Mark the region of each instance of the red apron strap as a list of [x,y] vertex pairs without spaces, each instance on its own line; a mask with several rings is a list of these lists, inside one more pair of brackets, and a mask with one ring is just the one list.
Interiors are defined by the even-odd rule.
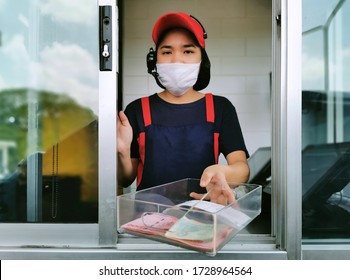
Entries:
[[[144,165],[145,159],[145,153],[146,137],[145,132],[141,132],[138,139],[140,156],[140,159],[137,171],[137,184],[136,182],[137,188],[140,184],[143,176]],[[152,122],[151,115],[149,97],[142,97],[141,100],[142,112],[143,116],[144,124],[145,127],[150,126]]]
[[145,158],[145,148],[146,136],[144,132],[141,132],[138,139],[139,146],[140,158],[137,171],[137,182],[136,186],[138,187],[140,185],[143,175],[144,166]]
[[220,134],[218,133],[214,133],[214,154],[215,162],[217,165],[219,158],[219,140]]
[[145,127],[151,124],[152,122],[150,108],[149,97],[142,97],[141,100],[142,108],[144,123]]
[[215,119],[214,106],[213,95],[211,93],[207,93],[205,96],[206,100],[206,110],[207,122],[212,122],[213,124]]
[[[215,119],[215,115],[214,104],[213,96],[211,93],[207,93],[205,96],[206,100],[206,110],[207,122],[209,122],[214,123]],[[216,132],[214,132],[214,154],[215,162],[218,163],[219,153],[219,140],[220,134]]]

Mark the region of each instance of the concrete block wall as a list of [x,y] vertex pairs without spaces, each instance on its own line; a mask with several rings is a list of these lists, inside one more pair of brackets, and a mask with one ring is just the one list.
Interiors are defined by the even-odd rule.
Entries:
[[270,74],[272,67],[271,59],[272,48],[271,43],[272,39],[271,24],[271,0],[124,0],[123,15],[123,68],[122,74],[123,80],[123,93],[124,107],[133,100],[142,96],[152,94],[161,90],[157,85],[152,76],[147,74],[146,61],[146,54],[153,45],[151,34],[155,20],[161,15],[170,11],[182,11],[193,15],[200,20],[207,32],[206,49],[212,64],[211,71],[212,75],[210,85],[202,92],[211,92],[218,95],[226,96],[236,107],[249,153],[253,154],[258,147],[271,145]]

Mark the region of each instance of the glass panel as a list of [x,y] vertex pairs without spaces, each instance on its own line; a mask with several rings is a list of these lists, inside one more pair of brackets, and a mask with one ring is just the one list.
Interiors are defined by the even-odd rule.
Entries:
[[303,86],[303,90],[320,91],[325,91],[325,67],[324,40],[324,35],[322,30],[316,30],[313,32],[311,32],[303,37],[303,66],[303,74],[302,78]]
[[0,0],[0,222],[31,222],[58,223],[97,222],[98,165],[97,154],[98,77],[98,45],[97,2],[93,0],[66,1],[62,0]]
[[[302,24],[303,32],[315,28],[322,26],[327,22],[334,10],[337,5],[340,1],[338,0],[303,0],[302,3],[303,15]],[[315,7],[321,7],[316,9]]]
[[[321,238],[339,238],[350,237],[350,226],[349,222],[350,214],[350,140],[349,134],[350,114],[350,83],[348,78],[350,73],[350,59],[349,52],[350,38],[349,25],[350,1],[346,0],[336,1],[321,1],[303,0],[303,7],[303,114],[302,118],[303,132],[302,170],[303,174],[303,237],[312,239]],[[313,19],[317,19],[318,28],[309,24]]]

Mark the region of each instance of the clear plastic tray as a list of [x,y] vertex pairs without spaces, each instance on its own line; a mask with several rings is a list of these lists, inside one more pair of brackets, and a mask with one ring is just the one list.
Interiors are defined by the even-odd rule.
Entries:
[[199,179],[186,179],[174,182],[140,191],[117,196],[118,214],[118,232],[130,234],[201,252],[213,256],[229,241],[241,230],[251,222],[261,211],[261,205],[262,187],[259,185],[247,184],[232,184],[231,187],[235,195],[236,201],[224,206],[204,200],[193,200],[189,195],[194,186],[199,186]]

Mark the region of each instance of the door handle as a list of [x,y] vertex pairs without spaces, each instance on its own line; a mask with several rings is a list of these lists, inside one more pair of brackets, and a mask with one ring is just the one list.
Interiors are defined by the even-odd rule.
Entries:
[[100,52],[99,56],[100,62],[100,71],[112,71],[112,15],[112,6],[100,6],[99,11],[99,48]]

